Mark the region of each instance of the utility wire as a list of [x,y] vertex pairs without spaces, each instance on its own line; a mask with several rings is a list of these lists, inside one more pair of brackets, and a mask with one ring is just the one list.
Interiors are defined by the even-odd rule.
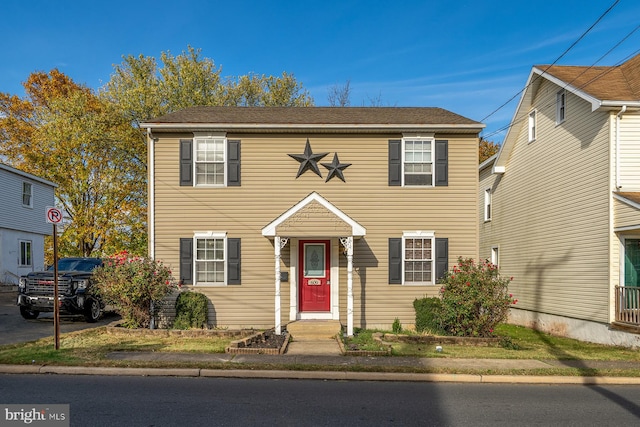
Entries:
[[525,90],[547,71],[550,67],[554,65],[561,59],[587,35],[609,12],[618,4],[620,0],[615,0],[613,4],[574,42],[551,64],[546,67],[542,74],[538,75],[526,86],[514,95],[511,98],[494,110],[489,114],[480,120],[480,122],[484,122],[488,118],[492,116],[503,108],[517,97],[522,94]]
[[[608,67],[592,78],[576,88],[576,89],[580,90],[603,77],[639,53],[640,53],[640,49],[638,49],[612,66]],[[623,42],[639,29],[640,29],[640,25],[639,25],[595,62],[584,70],[572,80],[564,85],[562,89],[565,89],[587,71],[595,66],[600,61],[609,54]],[[523,116],[522,118],[515,120],[504,126],[488,134],[483,136],[483,139],[487,139],[492,136],[500,133],[528,118],[528,116]],[[543,105],[544,107],[548,107],[552,105],[554,101],[553,100],[548,103]]]

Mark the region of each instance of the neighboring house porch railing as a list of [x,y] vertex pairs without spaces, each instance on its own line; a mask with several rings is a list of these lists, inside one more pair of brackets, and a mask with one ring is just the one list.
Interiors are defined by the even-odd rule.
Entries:
[[640,287],[624,286],[616,286],[615,301],[616,306],[615,319],[616,322],[639,326],[640,326]]

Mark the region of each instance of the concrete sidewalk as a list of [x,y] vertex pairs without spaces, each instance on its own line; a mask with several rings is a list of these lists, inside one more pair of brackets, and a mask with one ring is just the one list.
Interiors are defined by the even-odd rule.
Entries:
[[[399,357],[357,357],[330,355],[261,355],[172,353],[160,352],[114,352],[107,355],[108,359],[134,362],[167,362],[187,367],[158,368],[96,367],[29,365],[0,365],[0,374],[55,374],[78,375],[212,377],[291,379],[432,382],[551,384],[614,385],[640,385],[640,377],[600,377],[573,375],[528,375],[526,371],[549,368],[585,368],[612,367],[613,362],[618,369],[639,368],[635,362],[575,361],[567,362],[528,360],[423,358]],[[496,371],[490,374],[459,373],[455,374],[411,372],[412,368],[423,371],[430,368],[447,368],[470,372],[477,371]],[[377,372],[375,368],[386,368],[390,367],[400,368],[409,372]],[[200,368],[196,366],[210,363],[223,364],[221,369]],[[270,365],[275,369],[265,370],[250,367]],[[513,374],[513,370],[521,370],[521,375]],[[352,367],[359,367],[364,371],[354,371]],[[510,374],[500,375],[500,371],[506,372]],[[295,370],[288,369],[295,366]]]
[[[555,384],[617,384],[640,385],[640,377],[606,377],[580,376],[581,370],[597,369],[640,369],[638,362],[573,360],[569,361],[548,360],[431,358],[380,356],[342,356],[336,343],[329,341],[290,344],[289,351],[283,355],[212,353],[128,352],[120,351],[107,354],[107,359],[118,361],[129,361],[133,363],[158,362],[178,366],[170,368],[84,367],[39,365],[35,360],[33,365],[0,365],[0,374],[61,374],[84,375],[152,376],[218,377],[251,378],[345,380],[502,383]],[[532,371],[567,368],[567,375],[529,375]],[[442,370],[447,369],[462,372],[453,374],[443,373],[423,373],[429,370]],[[202,368],[213,364],[222,366],[218,369]],[[268,365],[270,370],[256,369]],[[394,369],[403,372],[383,372]],[[485,372],[478,375],[472,372]]]

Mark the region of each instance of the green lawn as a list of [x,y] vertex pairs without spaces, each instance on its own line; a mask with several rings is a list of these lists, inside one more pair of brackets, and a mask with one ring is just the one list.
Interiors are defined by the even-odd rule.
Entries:
[[[579,360],[636,361],[640,361],[640,351],[618,347],[587,343],[572,339],[557,337],[523,327],[511,325],[500,325],[496,330],[497,335],[504,338],[501,346],[442,345],[442,352],[436,352],[436,344],[423,344],[392,342],[392,355],[397,356],[468,358],[526,359]],[[354,337],[346,340],[345,345],[352,344],[363,350],[378,350],[381,345],[372,338],[372,331],[357,331]]]
[[[208,335],[171,335],[167,333],[145,333],[123,330],[114,332],[103,327],[91,330],[62,334],[59,350],[55,351],[52,337],[27,343],[0,346],[0,364],[70,365],[75,366],[102,366],[193,367],[181,362],[134,362],[108,359],[106,355],[111,352],[124,351],[222,353],[234,338]],[[509,345],[495,347],[444,344],[442,352],[436,352],[435,344],[416,344],[392,343],[392,357],[405,356],[443,358],[470,358],[579,360],[632,361],[640,362],[640,351],[630,349],[586,343],[571,339],[555,337],[525,328],[511,325],[501,325],[496,331],[498,335],[504,337],[503,344]],[[380,350],[380,344],[373,339],[373,331],[357,330],[356,336],[345,340],[345,345],[370,350]],[[233,369],[230,364],[212,363],[198,364],[198,367],[207,367],[221,369]],[[342,367],[300,366],[288,366],[289,369],[346,369]],[[566,375],[567,371],[550,369],[537,374]],[[249,367],[253,369],[278,369],[264,364]],[[640,370],[627,370],[624,375],[640,375]],[[605,372],[592,371],[588,375],[609,374]],[[354,366],[350,370],[361,370],[365,368]],[[577,369],[575,375],[586,373]],[[390,367],[389,371],[402,369]]]

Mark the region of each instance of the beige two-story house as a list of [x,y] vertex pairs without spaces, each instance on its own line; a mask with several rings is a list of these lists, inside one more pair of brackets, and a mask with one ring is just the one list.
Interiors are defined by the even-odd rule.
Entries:
[[512,321],[559,334],[590,341],[635,346],[640,345],[639,327],[640,217],[640,55],[618,66],[604,67],[568,66],[535,66],[532,70],[500,152],[480,166],[479,208],[480,256],[499,264],[502,274],[515,277],[510,288],[519,301],[512,313]]
[[173,266],[173,273],[187,289],[204,293],[210,300],[209,321],[213,327],[274,327],[279,334],[288,323],[304,319],[326,319],[340,322],[350,336],[355,328],[390,327],[397,317],[406,326],[414,325],[413,299],[438,294],[437,280],[458,257],[478,257],[477,146],[482,124],[440,108],[194,107],[145,122],[149,137],[149,239],[151,256]]

